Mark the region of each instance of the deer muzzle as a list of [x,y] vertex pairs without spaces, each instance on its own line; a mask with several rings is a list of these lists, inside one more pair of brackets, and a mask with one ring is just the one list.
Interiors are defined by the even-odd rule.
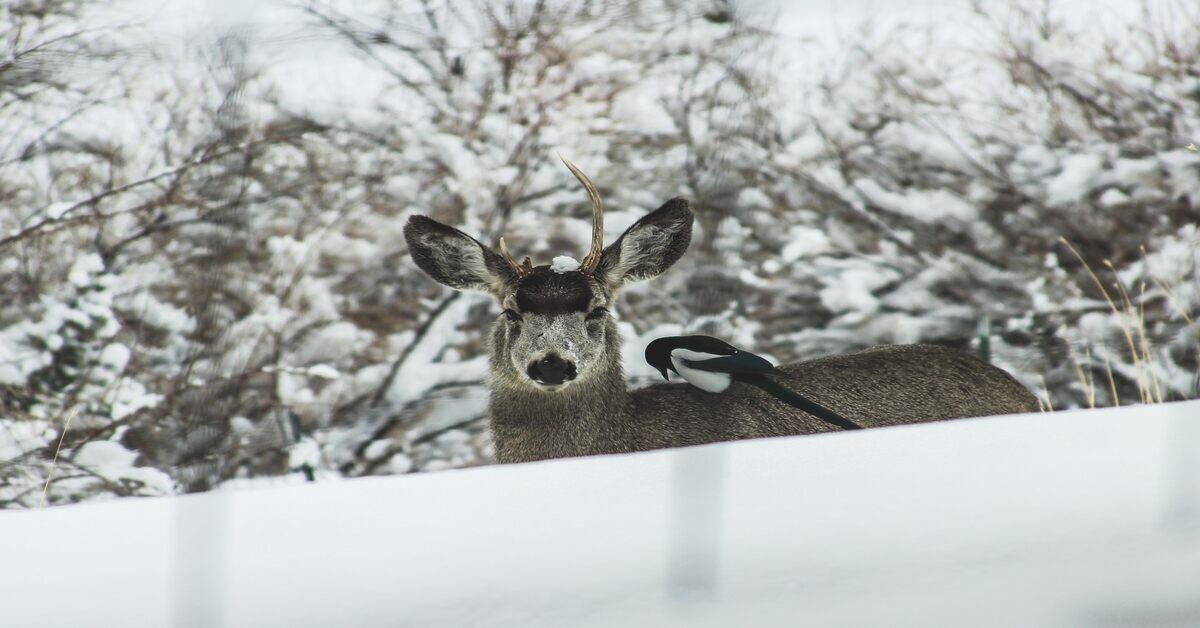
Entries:
[[531,363],[526,372],[529,377],[538,383],[547,386],[557,386],[574,379],[577,374],[576,366],[573,362],[565,360],[556,354],[551,353]]

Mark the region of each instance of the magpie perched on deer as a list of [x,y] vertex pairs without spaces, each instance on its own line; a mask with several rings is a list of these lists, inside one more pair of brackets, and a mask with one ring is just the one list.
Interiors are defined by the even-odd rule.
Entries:
[[[665,383],[630,391],[620,363],[621,336],[610,313],[623,286],[662,275],[686,252],[691,239],[693,216],[687,200],[675,197],[635,222],[613,243],[603,246],[603,205],[599,191],[584,173],[564,158],[566,166],[583,187],[591,203],[593,223],[591,247],[579,265],[534,265],[528,257],[518,264],[501,237],[496,250],[454,228],[424,216],[412,215],[404,230],[412,259],[429,277],[453,289],[484,291],[494,298],[500,311],[490,332],[490,424],[497,458],[505,463],[571,456],[626,452],[748,438],[819,433],[847,429],[802,406],[781,401],[777,394],[730,372],[727,387],[717,395],[689,383]],[[867,428],[945,420],[963,417],[1038,411],[1038,399],[1006,372],[956,349],[932,345],[893,345],[784,365],[765,377],[779,388],[829,410],[854,425]],[[706,370],[693,363],[681,363],[685,369]]]
[[862,429],[859,425],[839,415],[834,411],[786,388],[775,381],[775,377],[787,377],[785,373],[760,356],[739,349],[719,339],[703,335],[661,337],[650,342],[645,352],[646,361],[660,372],[669,381],[668,371],[672,371],[697,388],[712,393],[720,393],[728,389],[734,381],[742,382],[758,387],[780,400],[845,430]]

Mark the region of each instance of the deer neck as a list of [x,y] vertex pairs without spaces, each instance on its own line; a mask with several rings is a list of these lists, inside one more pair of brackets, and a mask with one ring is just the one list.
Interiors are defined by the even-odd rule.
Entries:
[[535,389],[518,374],[499,372],[493,359],[490,411],[491,426],[497,457],[503,463],[623,451],[628,450],[629,435],[623,430],[633,401],[626,388],[618,354],[586,376],[555,392],[546,392]]

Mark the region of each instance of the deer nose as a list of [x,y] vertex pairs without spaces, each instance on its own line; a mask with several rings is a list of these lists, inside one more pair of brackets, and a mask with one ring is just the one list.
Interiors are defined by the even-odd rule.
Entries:
[[576,378],[576,368],[574,363],[565,360],[555,354],[550,354],[530,364],[527,370],[527,375],[533,380],[546,385],[558,385]]

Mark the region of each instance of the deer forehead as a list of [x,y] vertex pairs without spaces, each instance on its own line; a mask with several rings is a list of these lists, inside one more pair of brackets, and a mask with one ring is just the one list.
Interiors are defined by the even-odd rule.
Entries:
[[523,313],[550,315],[558,315],[579,312],[588,312],[595,306],[606,304],[608,297],[598,285],[582,272],[550,272],[547,267],[538,267],[533,273],[520,279],[505,303]]

